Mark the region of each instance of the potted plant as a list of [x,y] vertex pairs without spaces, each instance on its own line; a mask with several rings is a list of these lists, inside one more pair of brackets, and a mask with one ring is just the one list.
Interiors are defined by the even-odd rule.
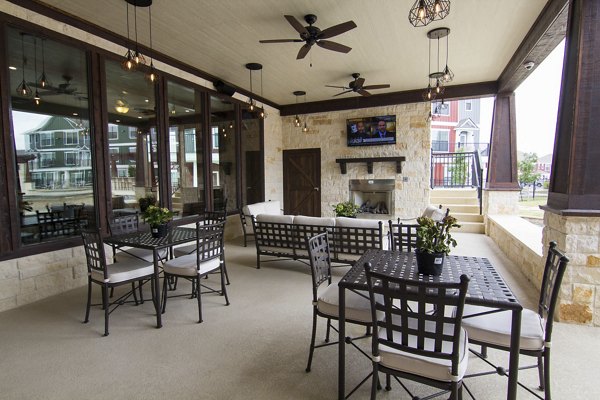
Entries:
[[348,217],[355,218],[360,208],[352,202],[348,201],[346,202],[341,202],[332,207],[337,217]]
[[162,208],[154,205],[149,205],[146,210],[142,214],[142,219],[149,225],[150,225],[152,236],[156,238],[164,236],[167,232],[167,226],[168,222],[172,220],[173,216],[173,212],[166,208]]
[[138,202],[140,209],[141,212],[144,213],[150,205],[156,205],[156,198],[152,195],[147,195],[149,196],[142,197],[138,199]]
[[439,222],[435,222],[432,218],[426,217],[420,217],[416,219],[419,226],[417,230],[416,254],[418,269],[420,273],[428,275],[440,275],[443,267],[445,256],[450,253],[451,248],[456,246],[456,240],[452,238],[450,232],[451,228],[461,227],[459,226],[455,217],[448,215]]

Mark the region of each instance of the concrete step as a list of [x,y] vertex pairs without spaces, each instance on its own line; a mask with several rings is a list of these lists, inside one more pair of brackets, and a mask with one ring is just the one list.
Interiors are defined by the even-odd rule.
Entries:
[[450,214],[453,215],[457,213],[474,214],[479,214],[479,205],[459,204],[442,204],[442,208],[444,209],[449,208],[450,210]]
[[451,215],[456,218],[459,222],[459,223],[466,222],[477,222],[482,223],[484,222],[484,218],[483,216],[478,214],[464,213],[452,213],[451,211]]
[[431,199],[431,204],[442,204],[442,205],[446,204],[450,205],[454,204],[477,205],[479,205],[479,200],[475,197],[441,197],[437,198]]
[[459,232],[470,233],[475,233],[484,234],[485,232],[485,227],[483,223],[475,222],[464,222],[460,223],[461,227],[460,228],[456,228],[455,231]]
[[477,190],[472,188],[458,189],[460,188],[446,188],[448,189],[441,188],[437,188],[430,191],[430,198],[433,199],[439,197],[470,197],[472,196],[477,197]]

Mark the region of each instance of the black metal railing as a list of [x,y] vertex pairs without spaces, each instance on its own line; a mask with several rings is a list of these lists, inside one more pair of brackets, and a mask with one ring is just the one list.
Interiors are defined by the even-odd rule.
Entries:
[[431,165],[430,184],[431,188],[441,187],[446,188],[462,188],[469,187],[476,188],[479,202],[480,214],[482,211],[482,192],[483,172],[478,151],[468,152],[445,153],[431,153]]

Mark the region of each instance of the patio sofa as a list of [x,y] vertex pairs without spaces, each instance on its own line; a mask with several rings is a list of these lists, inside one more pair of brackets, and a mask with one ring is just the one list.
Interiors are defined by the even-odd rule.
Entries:
[[382,221],[370,219],[361,219],[341,217],[334,218],[264,214],[258,214],[252,218],[253,228],[257,252],[257,268],[260,268],[261,256],[281,257],[297,260],[308,259],[305,238],[324,232],[329,232],[331,262],[346,264],[351,264],[359,258],[366,250],[374,248],[387,248],[387,240],[384,241],[384,225]]
[[249,204],[243,207],[240,216],[244,239],[244,247],[247,247],[247,241],[252,239],[254,235],[253,227],[251,221],[252,216],[256,216],[260,214],[280,215],[283,214],[281,207],[280,201],[268,201],[257,203]]

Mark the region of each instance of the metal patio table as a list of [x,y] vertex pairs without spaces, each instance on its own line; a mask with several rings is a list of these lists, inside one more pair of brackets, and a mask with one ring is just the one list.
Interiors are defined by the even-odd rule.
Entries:
[[154,304],[157,315],[157,327],[162,328],[160,291],[159,288],[159,260],[160,262],[159,252],[164,249],[169,249],[173,246],[195,241],[196,237],[196,228],[180,227],[169,228],[168,232],[164,237],[158,238],[154,238],[150,232],[141,231],[127,234],[109,237],[104,239],[104,243],[120,247],[125,246],[143,249],[152,250],[153,254],[154,273],[155,275],[153,291],[154,291]]
[[[462,256],[447,256],[441,276],[437,277],[418,274],[415,254],[395,251],[373,249],[367,251],[346,274],[339,283],[339,338],[345,338],[345,291],[350,290],[367,292],[368,288],[364,268],[364,263],[371,262],[372,270],[405,279],[412,279],[421,281],[458,282],[461,274],[465,274],[470,277],[470,281],[466,300],[466,304],[485,306],[512,312],[511,348],[510,352],[507,400],[517,400],[517,389],[521,319],[522,307],[508,286],[500,275],[486,258]],[[338,399],[345,400],[345,340],[339,340]],[[470,317],[464,315],[462,319]]]

